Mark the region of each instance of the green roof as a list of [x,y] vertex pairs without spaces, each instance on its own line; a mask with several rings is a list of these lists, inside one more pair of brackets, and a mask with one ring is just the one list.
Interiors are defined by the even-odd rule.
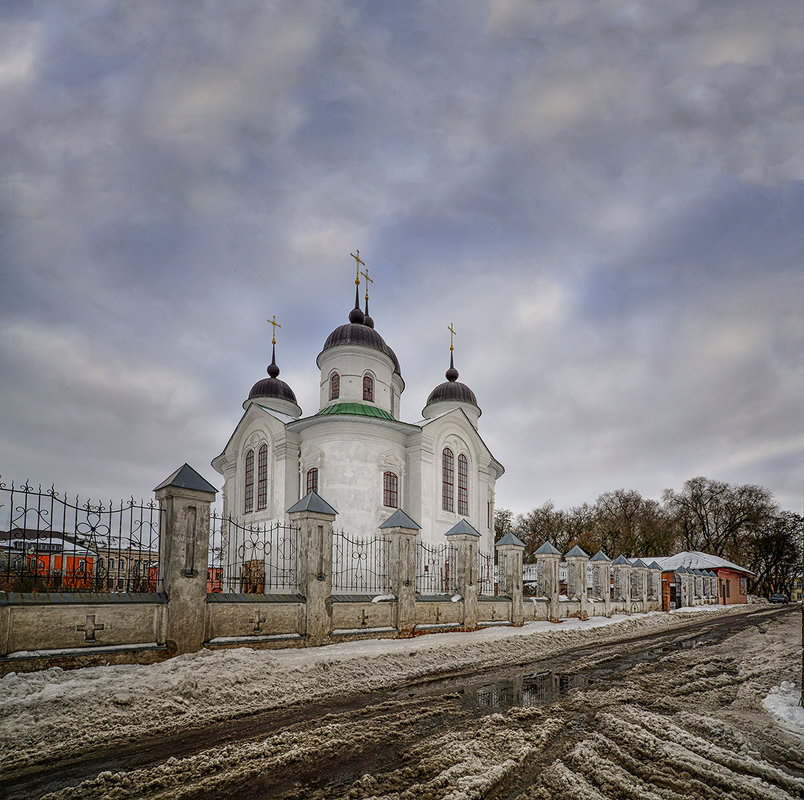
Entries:
[[379,418],[393,421],[394,417],[386,411],[377,407],[358,403],[337,403],[321,410],[314,416],[329,415],[354,415]]

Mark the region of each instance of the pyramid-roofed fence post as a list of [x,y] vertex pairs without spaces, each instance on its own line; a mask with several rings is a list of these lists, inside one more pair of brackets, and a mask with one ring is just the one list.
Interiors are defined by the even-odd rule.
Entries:
[[638,558],[632,564],[632,568],[637,575],[636,586],[637,591],[636,597],[632,597],[632,601],[635,601],[640,604],[640,611],[644,613],[647,609],[648,589],[648,583],[650,571],[646,563]]
[[717,576],[712,570],[708,571],[709,589],[709,600],[710,604],[717,604]]
[[549,605],[548,618],[552,621],[558,621],[559,615],[559,564],[561,560],[561,553],[553,544],[546,540],[534,554],[537,564],[539,578],[538,595],[549,598]]
[[163,587],[168,597],[167,629],[165,635],[168,653],[172,655],[195,652],[201,649],[205,638],[207,575],[210,529],[210,509],[218,490],[186,463],[155,488],[155,496],[165,515],[165,529],[160,537],[159,550],[159,563],[163,578]]
[[686,599],[685,605],[692,607],[695,605],[694,586],[694,574],[690,568],[684,568],[683,579],[685,583],[686,591],[685,595]]
[[457,551],[457,590],[463,600],[463,627],[470,630],[477,628],[478,622],[478,597],[479,591],[478,568],[478,547],[481,535],[463,518],[445,534],[449,539],[450,543],[456,545]]
[[593,591],[595,596],[604,601],[604,613],[607,618],[611,615],[611,583],[610,579],[611,563],[611,559],[601,550],[592,557],[591,562],[593,570]]
[[655,561],[651,561],[648,565],[649,571],[649,581],[648,602],[654,604],[654,610],[661,610],[661,588],[662,569]]
[[689,585],[688,576],[686,573],[686,568],[682,566],[676,569],[676,577],[678,604],[679,607],[690,606],[689,595]]
[[397,509],[380,527],[381,531],[390,538],[389,566],[391,591],[397,599],[396,608],[396,628],[401,633],[409,633],[415,628],[416,620],[415,595],[416,591],[416,556],[420,526],[401,509]]
[[333,525],[337,511],[315,492],[311,491],[287,510],[291,524],[298,526],[300,531],[299,562],[299,589],[306,599],[305,607],[304,634],[310,644],[323,643],[329,636],[332,629],[332,615],[330,598],[332,593],[332,571]]
[[624,556],[620,555],[612,563],[612,567],[614,575],[614,602],[619,604],[619,610],[630,614],[631,584],[632,567]]
[[511,597],[511,615],[510,620],[513,625],[520,626],[524,624],[523,593],[523,557],[525,544],[509,530],[496,545],[497,559],[501,593]]
[[567,585],[568,589],[567,594],[570,599],[576,598],[579,602],[579,615],[581,619],[586,619],[588,615],[587,602],[587,567],[589,560],[588,554],[576,544],[565,556],[568,566]]

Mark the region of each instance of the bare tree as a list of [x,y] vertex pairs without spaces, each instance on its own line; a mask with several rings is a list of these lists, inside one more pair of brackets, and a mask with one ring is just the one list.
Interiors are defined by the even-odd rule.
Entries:
[[743,565],[756,574],[751,584],[751,592],[765,596],[775,593],[789,593],[795,576],[800,568],[801,557],[800,548],[800,535],[802,524],[802,516],[791,512],[780,512],[762,522],[745,540],[743,548]]
[[739,557],[743,538],[774,515],[777,510],[767,489],[753,485],[736,486],[702,477],[697,477],[686,481],[681,492],[666,490],[663,495],[664,503],[683,539],[683,549],[704,551],[719,556],[730,558]]
[[508,531],[513,531],[515,523],[514,519],[514,515],[511,510],[504,508],[499,508],[494,510],[494,524],[495,542],[499,541]]

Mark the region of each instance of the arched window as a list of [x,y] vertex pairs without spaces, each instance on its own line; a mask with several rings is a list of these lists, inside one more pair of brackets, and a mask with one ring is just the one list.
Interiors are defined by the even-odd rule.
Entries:
[[308,493],[312,491],[318,492],[318,472],[319,472],[317,468],[312,468],[307,471],[306,478],[306,492]]
[[394,472],[386,471],[383,477],[383,505],[387,507],[398,508],[398,477]]
[[374,403],[374,383],[373,378],[369,375],[365,375],[363,378],[363,399]]
[[330,379],[330,391],[329,396],[330,400],[339,398],[340,382],[340,377],[338,373],[333,373]]
[[267,479],[268,449],[266,444],[262,444],[259,449],[258,454],[257,491],[257,510],[264,510],[267,506]]
[[454,510],[454,455],[450,448],[444,448],[442,455],[442,509],[451,512]]
[[463,454],[458,455],[458,514],[462,516],[468,516],[469,512],[468,497],[468,464],[467,457]]
[[245,461],[245,477],[244,500],[244,514],[253,511],[254,475],[254,453],[251,449],[247,451]]

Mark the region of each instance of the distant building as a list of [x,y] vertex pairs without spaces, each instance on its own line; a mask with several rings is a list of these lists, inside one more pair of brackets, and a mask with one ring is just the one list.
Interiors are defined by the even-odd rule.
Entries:
[[663,574],[674,573],[681,568],[688,570],[697,570],[702,572],[711,571],[717,576],[717,593],[718,603],[723,605],[747,603],[747,591],[748,579],[753,577],[754,573],[720,557],[696,551],[685,551],[672,556],[660,557],[652,559],[662,568]]
[[68,591],[92,589],[96,562],[98,557],[96,552],[77,543],[64,535],[54,532],[15,528],[0,532],[0,591]]

